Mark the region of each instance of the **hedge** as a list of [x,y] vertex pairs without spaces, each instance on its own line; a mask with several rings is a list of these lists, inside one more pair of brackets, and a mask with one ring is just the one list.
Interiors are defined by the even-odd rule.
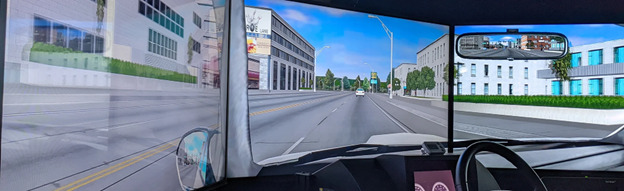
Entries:
[[[46,64],[65,67],[90,70],[97,71],[134,76],[142,77],[165,80],[189,83],[197,83],[197,77],[188,74],[184,74],[151,66],[134,63],[113,58],[101,57],[103,61],[96,62],[92,62],[88,64],[70,65],[64,65],[64,63],[58,62],[46,62],[42,60],[36,60],[31,54],[31,61]],[[44,43],[37,42],[32,45],[31,52],[64,53],[70,53],[89,54],[66,48]],[[67,54],[68,58],[72,54]]]
[[[457,102],[485,103],[498,104],[523,105],[540,106],[565,107],[574,108],[606,109],[624,109],[624,97],[618,96],[546,96],[542,95],[528,96],[514,96],[492,95],[454,95],[454,101]],[[444,101],[448,101],[448,96],[444,95],[443,98]]]

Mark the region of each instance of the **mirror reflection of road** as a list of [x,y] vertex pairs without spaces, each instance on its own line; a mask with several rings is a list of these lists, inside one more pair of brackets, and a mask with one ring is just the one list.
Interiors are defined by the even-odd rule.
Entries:
[[485,50],[475,49],[467,49],[461,50],[461,54],[465,56],[475,57],[496,58],[515,58],[519,59],[526,58],[533,58],[554,57],[561,56],[562,52],[544,50],[544,51],[538,49],[526,50],[519,49],[515,48],[499,48],[497,49],[489,49]]
[[[2,173],[0,177],[0,190],[137,190],[180,190],[175,164],[175,150],[180,136],[189,130],[201,126],[214,128],[217,123],[218,90],[208,90],[183,92],[177,91],[136,91],[34,87],[6,85],[5,90],[5,100],[2,133]],[[389,101],[386,94],[367,93],[364,97],[355,97],[354,92],[294,92],[290,91],[264,92],[251,90],[249,97],[252,150],[256,161],[284,154],[363,143],[372,135],[392,133],[411,132],[446,136],[447,109],[432,106],[434,100],[397,97]],[[617,127],[603,126],[460,112],[456,112],[456,139],[491,137],[504,138],[557,136],[564,137],[592,136],[597,137],[606,135]]]

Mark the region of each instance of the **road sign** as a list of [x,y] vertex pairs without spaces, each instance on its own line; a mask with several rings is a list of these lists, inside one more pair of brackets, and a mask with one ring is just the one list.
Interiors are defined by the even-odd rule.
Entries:
[[376,79],[372,79],[371,82],[371,84],[377,84],[377,80]]
[[371,72],[371,79],[377,79],[378,77],[377,76],[377,72]]

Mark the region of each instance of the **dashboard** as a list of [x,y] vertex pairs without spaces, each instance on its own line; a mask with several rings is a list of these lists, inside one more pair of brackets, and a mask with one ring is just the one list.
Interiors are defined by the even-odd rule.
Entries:
[[[462,151],[461,147],[456,153],[441,155],[423,155],[420,149],[414,148],[409,150],[380,154],[372,154],[353,156],[337,156],[320,159],[307,159],[303,157],[296,162],[265,166],[257,177],[228,179],[227,183],[215,189],[220,190],[304,190],[327,191],[350,190],[403,190],[407,191],[422,190],[432,190],[436,191],[455,190],[453,179],[457,162]],[[624,174],[621,169],[623,164],[617,164],[605,162],[614,155],[622,155],[624,147],[619,145],[598,145],[572,144],[542,144],[511,146],[526,162],[532,166],[550,191],[577,190],[591,190],[624,191]],[[522,181],[518,181],[514,167],[507,163],[502,159],[487,153],[477,155],[478,162],[485,167],[502,189],[511,189],[526,188]],[[575,168],[559,169],[556,165],[564,164],[569,167],[577,163],[594,168]],[[361,148],[356,146],[347,149]],[[469,173],[476,173],[474,169]]]

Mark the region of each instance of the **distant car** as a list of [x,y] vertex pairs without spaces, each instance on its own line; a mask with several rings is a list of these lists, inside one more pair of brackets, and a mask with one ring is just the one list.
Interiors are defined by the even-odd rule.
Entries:
[[356,91],[355,95],[357,96],[355,97],[362,96],[362,98],[365,94],[365,92],[362,88],[358,88]]

